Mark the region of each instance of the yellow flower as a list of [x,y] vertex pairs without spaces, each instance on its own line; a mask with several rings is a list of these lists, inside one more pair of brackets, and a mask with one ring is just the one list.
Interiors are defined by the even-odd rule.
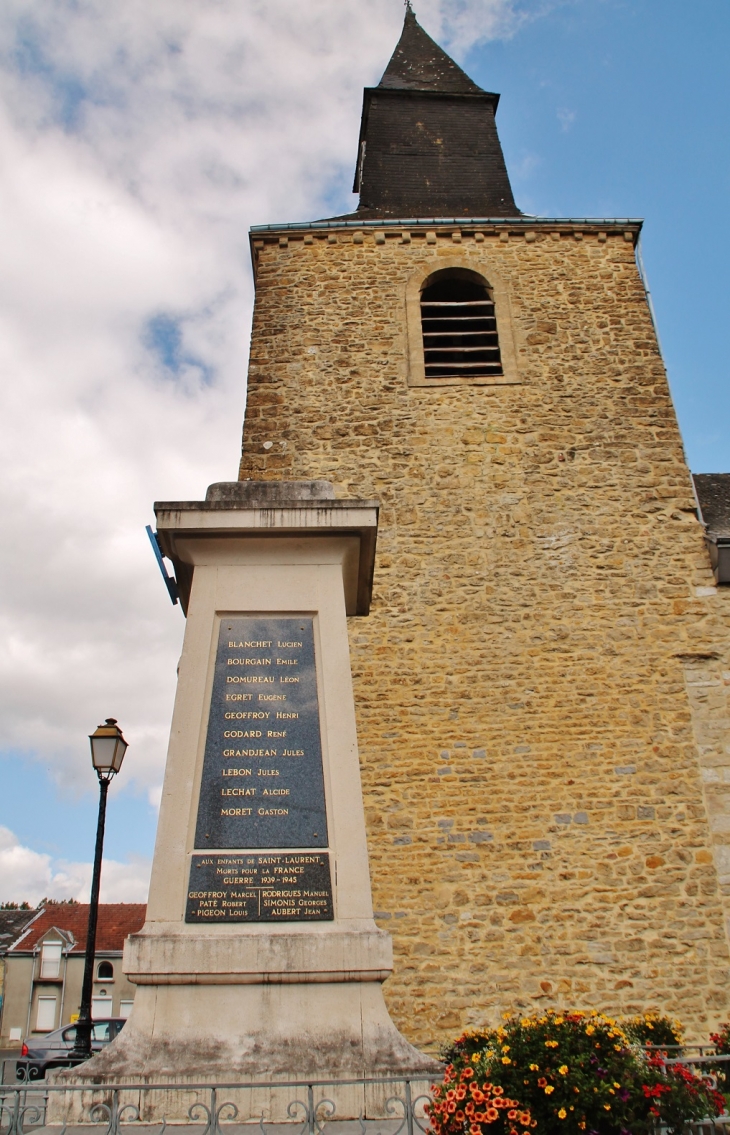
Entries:
[[505,1053],[509,1052],[510,1048],[510,1046],[506,1045],[502,1045],[502,1052]]
[[619,1082],[613,1082],[613,1084],[614,1088],[619,1089],[621,1086]]
[[556,1017],[554,1022],[558,1025],[560,1025],[564,1022],[564,1018],[560,1017]]
[[550,1085],[548,1085],[544,1088],[545,1094],[549,1095],[553,1093],[554,1091],[554,1087]]
[[548,1040],[544,1043],[546,1047],[554,1048],[558,1047],[558,1041],[554,1040]]
[[505,1065],[509,1065],[511,1064],[511,1060],[508,1056],[504,1056],[501,1058],[501,1062]]
[[587,1126],[586,1121],[582,1120],[584,1121],[579,1121],[578,1125],[581,1130],[585,1130],[586,1126]]
[[568,1072],[568,1067],[567,1065],[563,1065],[559,1067],[559,1073],[562,1075],[566,1075]]
[[590,1036],[594,1034],[596,1028],[592,1025],[588,1025],[586,1028],[586,1034]]
[[611,1110],[611,1105],[609,1104],[604,1104],[604,1109],[608,1111]]
[[558,1117],[562,1119],[565,1119],[567,1115],[566,1109],[565,1108],[561,1108],[558,1112]]
[[529,1066],[530,1070],[534,1071],[539,1070],[539,1066],[535,1063],[531,1063]]
[[470,1059],[471,1063],[477,1063],[479,1059],[479,1055],[478,1053],[474,1053],[471,1057]]

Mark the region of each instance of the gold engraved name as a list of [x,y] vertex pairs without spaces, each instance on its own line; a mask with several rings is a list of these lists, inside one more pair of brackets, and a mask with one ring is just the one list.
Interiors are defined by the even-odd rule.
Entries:
[[226,680],[227,683],[259,684],[274,683],[274,676],[257,676],[227,675]]
[[255,787],[234,787],[230,788],[221,788],[221,795],[225,797],[230,796],[253,796],[257,793]]
[[222,753],[223,757],[273,757],[277,756],[277,749],[246,749],[242,750],[224,749]]
[[298,712],[286,712],[276,711],[276,719],[296,719],[300,716]]
[[251,776],[253,771],[249,768],[228,768],[222,770],[222,776]]
[[261,641],[244,641],[240,642],[228,641],[228,649],[255,649],[257,648],[266,649],[272,646],[273,640],[263,640]]
[[222,808],[220,814],[223,816],[251,816],[253,809],[251,808]]
[[[279,683],[299,683],[299,677],[289,676],[280,676]],[[272,678],[268,680],[273,680]]]
[[259,693],[258,698],[259,701],[283,701],[287,699],[287,695],[281,694],[282,695],[274,694],[267,694]]
[[[235,719],[235,720],[248,719],[264,720],[269,718],[269,712],[263,711],[229,711],[224,714],[224,718],[228,720]],[[232,699],[238,696],[251,699],[252,695],[231,695]]]
[[295,750],[288,750],[284,749],[282,755],[286,757],[297,757],[304,756],[304,750],[299,749]]
[[277,731],[267,730],[267,737],[272,737],[281,738],[286,737],[287,734],[285,730],[283,731]]
[[276,665],[298,665],[298,659],[286,659],[276,658]]
[[252,693],[228,693],[224,696],[226,701],[250,701],[254,698]]
[[290,795],[290,789],[286,788],[275,788],[271,789],[265,788],[262,794],[265,796],[279,796]]
[[263,816],[284,816],[289,814],[288,808],[258,808],[258,815]]
[[227,658],[227,665],[232,666],[262,666],[271,665],[271,659],[261,658]]
[[301,648],[304,644],[301,642],[283,642],[277,641],[277,648]]

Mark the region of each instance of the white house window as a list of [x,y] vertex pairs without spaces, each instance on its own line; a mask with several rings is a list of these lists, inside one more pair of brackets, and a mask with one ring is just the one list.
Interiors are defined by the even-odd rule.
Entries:
[[106,1018],[112,1016],[112,996],[99,995],[92,998],[92,1012],[91,1010],[92,1019]]
[[119,1016],[125,1019],[129,1017],[133,1006],[133,1000],[120,1000]]
[[41,955],[40,978],[58,978],[60,973],[62,950],[62,943],[57,941],[46,941],[42,944]]
[[37,1006],[36,1031],[51,1031],[55,1028],[57,997],[39,996]]

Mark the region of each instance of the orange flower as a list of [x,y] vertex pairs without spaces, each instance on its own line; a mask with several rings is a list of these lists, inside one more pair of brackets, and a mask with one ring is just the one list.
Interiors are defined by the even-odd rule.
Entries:
[[543,1088],[547,1085],[547,1081],[545,1077],[540,1077],[537,1082],[539,1087]]
[[489,1123],[493,1122],[499,1118],[499,1111],[494,1107],[490,1107],[486,1113],[486,1121]]

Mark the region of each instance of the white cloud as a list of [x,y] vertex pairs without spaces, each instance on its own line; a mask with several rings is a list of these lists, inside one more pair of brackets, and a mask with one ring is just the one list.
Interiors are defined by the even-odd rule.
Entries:
[[[73,899],[86,904],[89,900],[92,868],[91,863],[69,863],[62,860],[53,860],[48,854],[41,854],[21,845],[14,833],[7,828],[0,826],[0,901],[27,901],[34,907],[42,898]],[[122,863],[112,860],[104,860],[102,868],[101,902],[146,902],[150,867],[149,861],[140,857],[131,857],[129,863]]]
[[[4,537],[0,554],[0,746],[41,759],[66,786],[89,785],[87,734],[107,715],[118,717],[131,744],[122,777],[158,798],[184,619],[169,607],[143,530],[154,499],[199,498],[212,480],[235,479],[244,402],[251,288],[247,234],[249,224],[317,217],[352,208],[351,183],[363,85],[376,83],[399,36],[403,7],[391,0],[154,0],[35,0],[4,0],[0,34],[0,248],[0,505]],[[428,30],[459,53],[488,36],[512,34],[528,10],[512,0],[421,0],[417,12]],[[77,895],[85,866],[57,864],[15,843],[1,852],[35,890]],[[138,886],[137,868],[109,865],[106,886]]]

